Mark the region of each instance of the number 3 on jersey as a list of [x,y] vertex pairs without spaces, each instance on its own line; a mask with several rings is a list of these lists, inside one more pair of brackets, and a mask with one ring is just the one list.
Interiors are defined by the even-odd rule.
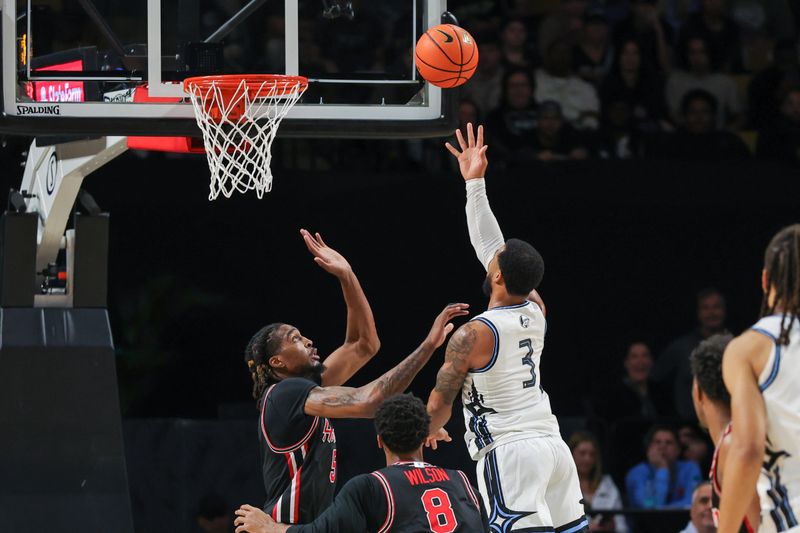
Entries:
[[522,359],[522,364],[530,366],[531,379],[527,380],[523,382],[523,388],[527,388],[534,387],[536,384],[535,364],[531,357],[534,352],[532,345],[531,339],[527,338],[519,342],[519,348],[527,348],[527,353]]
[[433,488],[425,491],[421,498],[426,514],[430,529],[434,533],[450,533],[454,531],[458,524],[453,511],[451,502],[447,493],[443,490],[439,488]]

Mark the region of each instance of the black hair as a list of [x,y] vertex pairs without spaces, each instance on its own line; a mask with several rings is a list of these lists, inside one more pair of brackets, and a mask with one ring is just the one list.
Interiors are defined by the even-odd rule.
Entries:
[[375,427],[378,434],[387,448],[396,453],[409,453],[420,447],[428,435],[430,420],[425,404],[418,398],[410,394],[399,394],[387,398],[378,409],[375,415]]
[[[763,297],[761,313],[762,317],[774,314],[779,309],[782,313],[780,332],[776,342],[780,345],[787,345],[789,341],[789,332],[794,321],[800,317],[800,224],[795,224],[784,228],[777,233],[770,242],[765,253],[764,267],[767,277],[766,289]],[[774,299],[770,305],[769,301],[769,295],[774,289]]]
[[702,100],[710,106],[712,115],[717,114],[718,104],[716,97],[706,90],[700,89],[693,89],[684,94],[681,100],[681,111],[684,116],[687,112],[691,103],[696,100]]
[[467,97],[462,97],[459,101],[459,107],[464,104],[470,105],[474,108],[477,119],[477,123],[481,123],[481,114],[480,109],[477,104],[474,100]]
[[498,256],[498,264],[504,278],[507,292],[511,295],[518,296],[526,296],[541,283],[544,273],[544,262],[540,253],[530,244],[519,239],[512,238],[507,241],[504,249]]
[[557,101],[551,100],[545,100],[539,104],[536,110],[536,114],[537,118],[541,118],[545,112],[553,111],[558,114],[559,118],[563,119],[564,117],[561,105]]
[[500,29],[498,33],[502,34],[512,23],[520,23],[528,34],[530,33],[527,26],[525,19],[521,17],[517,16],[512,16],[503,20],[500,26]]
[[251,374],[251,378],[254,384],[252,393],[255,400],[259,400],[266,389],[271,385],[279,381],[269,364],[269,359],[279,351],[283,338],[276,334],[278,329],[286,324],[280,323],[273,323],[263,327],[251,338],[246,347],[244,360]]
[[708,57],[710,66],[712,70],[716,70],[719,66],[714,63],[710,50],[710,45],[706,37],[697,33],[692,33],[688,35],[678,43],[678,57],[682,68],[686,70],[690,70],[689,57],[690,41],[700,41],[703,43],[705,52]]
[[695,423],[686,422],[680,426],[679,433],[685,431],[683,430],[688,430],[689,434],[689,438],[695,441],[707,442],[706,435]]
[[722,301],[724,305],[725,301],[725,295],[719,290],[713,287],[707,287],[698,291],[696,296],[696,300],[699,305],[703,301],[712,296],[718,296]]
[[501,101],[503,106],[507,108],[509,105],[507,96],[510,79],[517,74],[523,74],[527,79],[530,85],[531,91],[531,98],[528,107],[531,108],[535,105],[534,95],[535,89],[535,78],[531,71],[527,68],[518,66],[507,68],[502,80],[502,88]]
[[645,450],[649,447],[653,440],[655,436],[658,432],[669,432],[674,438],[676,443],[679,443],[679,438],[677,433],[674,427],[664,424],[655,424],[648,430],[644,438],[643,442]]
[[722,377],[722,360],[725,349],[734,336],[730,334],[715,334],[700,342],[690,355],[690,365],[692,374],[695,378],[701,391],[713,401],[729,405],[731,398]]

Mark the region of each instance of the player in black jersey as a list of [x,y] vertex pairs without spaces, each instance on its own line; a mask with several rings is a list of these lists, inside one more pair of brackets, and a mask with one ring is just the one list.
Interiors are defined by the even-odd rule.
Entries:
[[[715,526],[718,526],[721,496],[722,478],[731,441],[731,398],[722,377],[722,360],[725,349],[733,337],[729,334],[716,334],[701,342],[692,353],[690,359],[691,370],[694,378],[692,392],[695,409],[701,425],[707,428],[712,439],[716,443],[710,474],[710,479],[712,490],[712,512]],[[760,520],[760,506],[758,494],[754,492],[752,500],[740,528],[740,533],[752,533],[758,528]]]
[[388,467],[368,474],[363,474],[352,479],[342,488],[331,507],[315,520],[307,525],[291,526],[277,523],[260,509],[246,505],[236,510],[236,533],[313,533],[322,532],[417,533],[427,531],[438,533],[483,533],[488,531],[488,521],[479,498],[463,472],[434,466],[423,461],[422,448],[428,433],[429,417],[421,400],[410,395],[396,395],[386,400],[375,415],[375,424],[378,435],[378,446],[384,450]]
[[318,233],[314,236],[302,229],[303,239],[318,264],[340,280],[348,310],[345,344],[328,356],[323,366],[311,340],[303,336],[296,327],[280,323],[268,325],[255,334],[247,346],[245,356],[254,384],[253,392],[261,412],[259,423],[263,476],[267,497],[264,508],[276,521],[289,524],[309,522],[318,516],[332,501],[336,475],[335,433],[328,418],[371,418],[384,399],[405,389],[452,329],[451,319],[467,314],[467,304],[450,304],[437,317],[427,337],[419,347],[398,365],[373,382],[358,388],[340,387],[377,352],[378,339],[369,305],[350,266],[344,257],[326,245]]

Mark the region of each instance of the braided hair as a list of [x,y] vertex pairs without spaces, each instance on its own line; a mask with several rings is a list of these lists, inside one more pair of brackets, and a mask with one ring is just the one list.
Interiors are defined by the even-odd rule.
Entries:
[[269,386],[276,383],[280,380],[275,374],[269,363],[269,358],[279,351],[283,339],[277,334],[279,327],[286,325],[282,323],[273,323],[261,328],[251,339],[246,346],[244,360],[248,367],[253,383],[253,398],[258,401]]
[[[773,315],[779,307],[782,314],[780,333],[777,340],[777,345],[787,345],[789,341],[789,332],[794,321],[800,317],[800,224],[795,224],[782,229],[774,236],[766,249],[764,266],[766,273],[766,289],[762,302],[761,317]],[[774,289],[774,297],[771,304],[769,296]]]

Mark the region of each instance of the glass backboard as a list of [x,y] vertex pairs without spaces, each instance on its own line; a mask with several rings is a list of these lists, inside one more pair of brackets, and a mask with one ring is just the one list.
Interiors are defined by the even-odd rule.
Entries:
[[96,134],[101,135],[197,135],[199,131],[181,82],[187,77],[214,74],[298,74],[309,78],[309,88],[281,125],[280,136],[380,137],[419,137],[449,134],[454,127],[454,94],[421,81],[413,63],[415,42],[426,29],[439,23],[447,0],[249,0],[141,0],[137,3],[118,0],[2,0],[2,96],[4,116],[0,120],[0,132],[32,135]]

